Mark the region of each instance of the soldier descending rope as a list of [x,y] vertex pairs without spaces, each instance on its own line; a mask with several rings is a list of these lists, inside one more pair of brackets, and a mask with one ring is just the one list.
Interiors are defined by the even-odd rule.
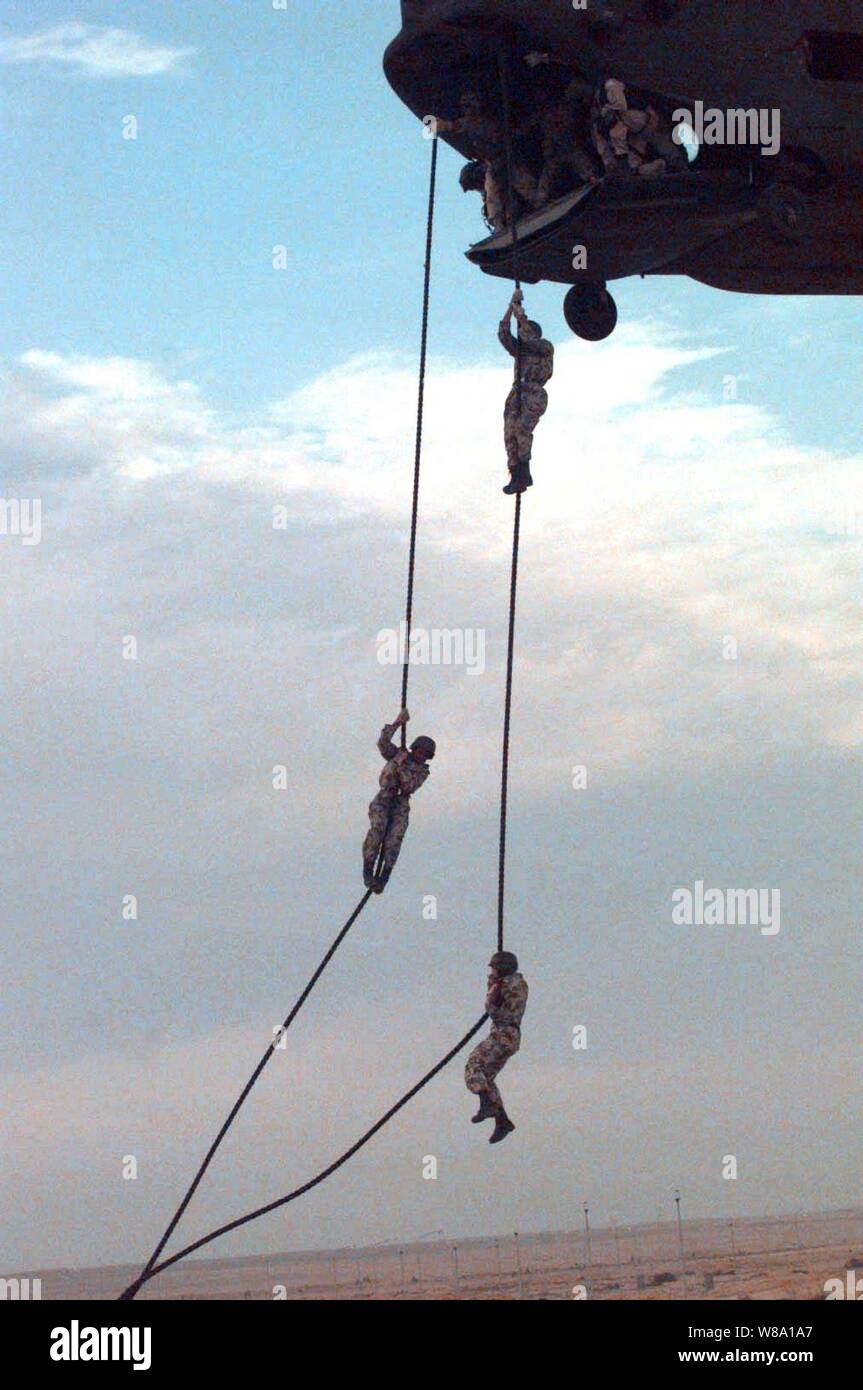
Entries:
[[[411,795],[423,785],[431,772],[427,764],[435,757],[436,745],[433,739],[424,736],[417,739],[407,748],[399,749],[391,742],[395,731],[406,725],[410,716],[404,708],[392,723],[385,725],[378,740],[378,750],[387,762],[380,776],[380,790],[369,806],[370,829],[363,844],[363,873],[365,886],[379,893],[383,891],[398,858],[402,842],[408,826]],[[379,876],[375,876],[376,859],[382,850],[383,863]]]
[[512,952],[500,951],[491,957],[485,1009],[492,1022],[491,1032],[471,1053],[465,1066],[465,1082],[470,1092],[480,1095],[480,1107],[471,1122],[478,1123],[493,1117],[497,1123],[489,1142],[494,1144],[502,1141],[516,1127],[506,1113],[495,1079],[508,1060],[520,1049],[520,1026],[527,1004],[528,984],[518,970],[518,960]]
[[[506,402],[504,416],[505,442],[511,481],[503,490],[507,494],[521,493],[534,484],[530,470],[534,431],[548,407],[548,397],[545,387],[554,372],[554,346],[543,338],[541,325],[527,318],[523,305],[522,289],[517,289],[500,324],[498,334],[500,342],[516,361],[516,380]],[[515,315],[519,330],[518,340],[512,335],[511,320]]]

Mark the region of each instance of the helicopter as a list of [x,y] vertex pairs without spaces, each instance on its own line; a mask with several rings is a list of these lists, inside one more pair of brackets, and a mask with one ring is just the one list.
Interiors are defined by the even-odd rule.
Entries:
[[[611,334],[619,316],[608,283],[631,276],[683,275],[716,289],[754,294],[801,295],[863,293],[863,11],[858,0],[635,0],[600,5],[592,0],[402,0],[402,30],[385,51],[384,71],[397,96],[422,120],[432,112],[457,113],[462,93],[478,92],[485,110],[497,117],[505,100],[512,129],[521,129],[550,91],[550,80],[580,82],[588,92],[614,78],[660,115],[682,153],[657,178],[601,178],[556,196],[542,209],[520,208],[514,223],[471,246],[466,254],[484,273],[530,284],[546,280],[568,286],[563,313],[574,334],[594,342]],[[463,135],[448,131],[443,138],[465,157],[471,154]]]

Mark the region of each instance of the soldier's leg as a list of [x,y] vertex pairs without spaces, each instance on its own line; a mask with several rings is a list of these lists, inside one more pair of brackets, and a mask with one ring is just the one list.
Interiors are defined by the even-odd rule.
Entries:
[[510,1058],[519,1048],[519,1035],[508,1030],[503,1033],[493,1033],[490,1041],[494,1042],[494,1048],[485,1066],[486,1075],[490,1080],[496,1098],[491,1107],[495,1120],[495,1128],[489,1140],[489,1144],[497,1144],[516,1128],[505,1110],[502,1098],[494,1080]]
[[364,880],[366,887],[371,887],[378,854],[387,832],[388,820],[388,808],[375,797],[369,807],[370,828],[363,845],[363,860]]
[[526,166],[515,162],[512,172],[513,193],[523,200],[530,208],[536,205],[537,187],[535,178]]
[[504,438],[509,470],[512,472],[519,462],[519,453],[517,432],[518,418],[518,405],[516,392],[514,388],[508,396],[504,413]]
[[506,223],[504,203],[498,179],[493,168],[490,164],[486,169],[485,184],[485,202],[486,216],[496,231],[500,230]]
[[527,386],[522,389],[521,411],[517,418],[515,432],[517,441],[519,462],[526,463],[531,462],[534,433],[537,426],[549,406],[547,394],[543,388],[533,388]]
[[534,205],[538,210],[547,204],[552,196],[559,196],[558,190],[564,179],[570,175],[570,162],[564,158],[559,156],[548,159],[537,184]]
[[589,154],[579,146],[575,146],[570,152],[568,163],[573,175],[584,183],[595,181],[597,177],[595,165]]
[[465,1082],[468,1090],[475,1094],[486,1097],[492,1113],[496,1113],[502,1104],[500,1095],[494,1079],[503,1063],[497,1061],[498,1053],[494,1038],[490,1036],[482,1041],[468,1057],[465,1068]]
[[389,822],[389,826],[383,843],[384,864],[390,871],[395,867],[409,822],[409,802],[405,800],[399,800],[394,803]]
[[610,129],[608,138],[613,155],[618,159],[624,158],[629,154],[628,129],[622,120],[618,119]]

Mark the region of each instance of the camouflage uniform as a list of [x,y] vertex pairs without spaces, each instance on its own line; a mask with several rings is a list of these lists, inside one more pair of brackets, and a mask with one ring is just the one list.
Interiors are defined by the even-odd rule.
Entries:
[[[508,221],[503,189],[506,183],[506,154],[501,130],[495,121],[479,112],[471,112],[449,123],[449,129],[466,137],[471,157],[483,161],[486,167],[485,182],[485,211],[488,220],[496,230]],[[529,170],[522,162],[514,159],[512,171],[512,192],[531,207],[536,203],[536,182]]]
[[520,1024],[527,1004],[528,984],[518,971],[493,982],[489,987],[485,1006],[492,1022],[491,1032],[471,1053],[465,1066],[465,1080],[468,1090],[476,1094],[486,1094],[490,1103],[496,1108],[502,1108],[502,1100],[494,1079],[509,1059],[520,1049]]
[[409,821],[409,798],[428,779],[430,768],[414,759],[408,750],[400,750],[392,741],[397,724],[384,725],[377,745],[382,757],[388,761],[380,776],[380,790],[369,806],[370,829],[363,845],[364,869],[374,872],[378,854],[382,845],[384,866],[391,869],[395,866]]
[[512,333],[509,319],[505,318],[499,326],[499,340],[508,352],[520,362],[520,411],[518,383],[514,384],[506,402],[504,416],[504,433],[508,464],[511,472],[519,464],[528,464],[531,459],[534,431],[548,408],[548,396],[544,386],[552,378],[554,366],[554,347],[546,339],[517,341]]
[[564,99],[540,118],[542,137],[543,170],[537,186],[535,204],[537,208],[544,206],[557,186],[567,180],[573,187],[578,183],[586,183],[597,174],[593,160],[583,147],[578,131],[574,92],[568,88]]
[[594,139],[599,153],[607,172],[622,166],[624,159],[630,171],[643,176],[659,175],[685,164],[683,153],[666,132],[659,114],[649,104],[644,110],[630,106],[625,85],[616,79],[609,79],[598,97],[594,115]]

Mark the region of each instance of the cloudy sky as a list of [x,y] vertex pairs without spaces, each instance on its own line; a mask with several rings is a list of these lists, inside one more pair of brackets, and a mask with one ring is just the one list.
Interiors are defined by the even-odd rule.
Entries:
[[[361,891],[359,851],[379,767],[374,739],[398,707],[399,671],[378,661],[377,635],[402,617],[428,145],[383,81],[379,57],[399,23],[395,0],[230,5],[41,0],[40,5],[0,4],[0,239],[0,462],[3,498],[42,505],[41,543],[0,534],[5,757],[2,761],[3,1059],[0,1081],[4,1268],[130,1261],[149,1252],[236,1092]],[[372,1242],[442,1227],[450,1236],[573,1226],[587,1197],[598,1222],[656,1220],[679,1184],[693,1216],[844,1206],[859,1200],[861,602],[860,311],[856,301],[733,298],[684,282],[649,280],[619,287],[620,330],[595,348],[570,339],[554,286],[531,291],[529,305],[558,346],[557,370],[525,511],[511,779],[508,935],[532,987],[522,1052],[504,1076],[517,1134],[493,1151],[467,1122],[474,1105],[454,1064],[344,1171],[302,1202],[218,1245],[215,1254]],[[497,809],[511,506],[504,497],[500,413],[510,377],[494,336],[505,287],[476,274],[461,254],[482,229],[457,184],[458,157],[443,148],[415,622],[482,635],[485,670],[419,665],[411,677],[412,730],[436,736],[440,750],[386,897],[370,905],[249,1102],[182,1225],[187,1239],[302,1182],[346,1147],[457,1040],[479,1014],[495,927]],[[700,881],[713,888],[779,890],[781,929],[674,923],[671,895]],[[724,1156],[738,1157],[738,1181],[722,1180]],[[438,1157],[437,1181],[422,1179],[424,1156]]]

